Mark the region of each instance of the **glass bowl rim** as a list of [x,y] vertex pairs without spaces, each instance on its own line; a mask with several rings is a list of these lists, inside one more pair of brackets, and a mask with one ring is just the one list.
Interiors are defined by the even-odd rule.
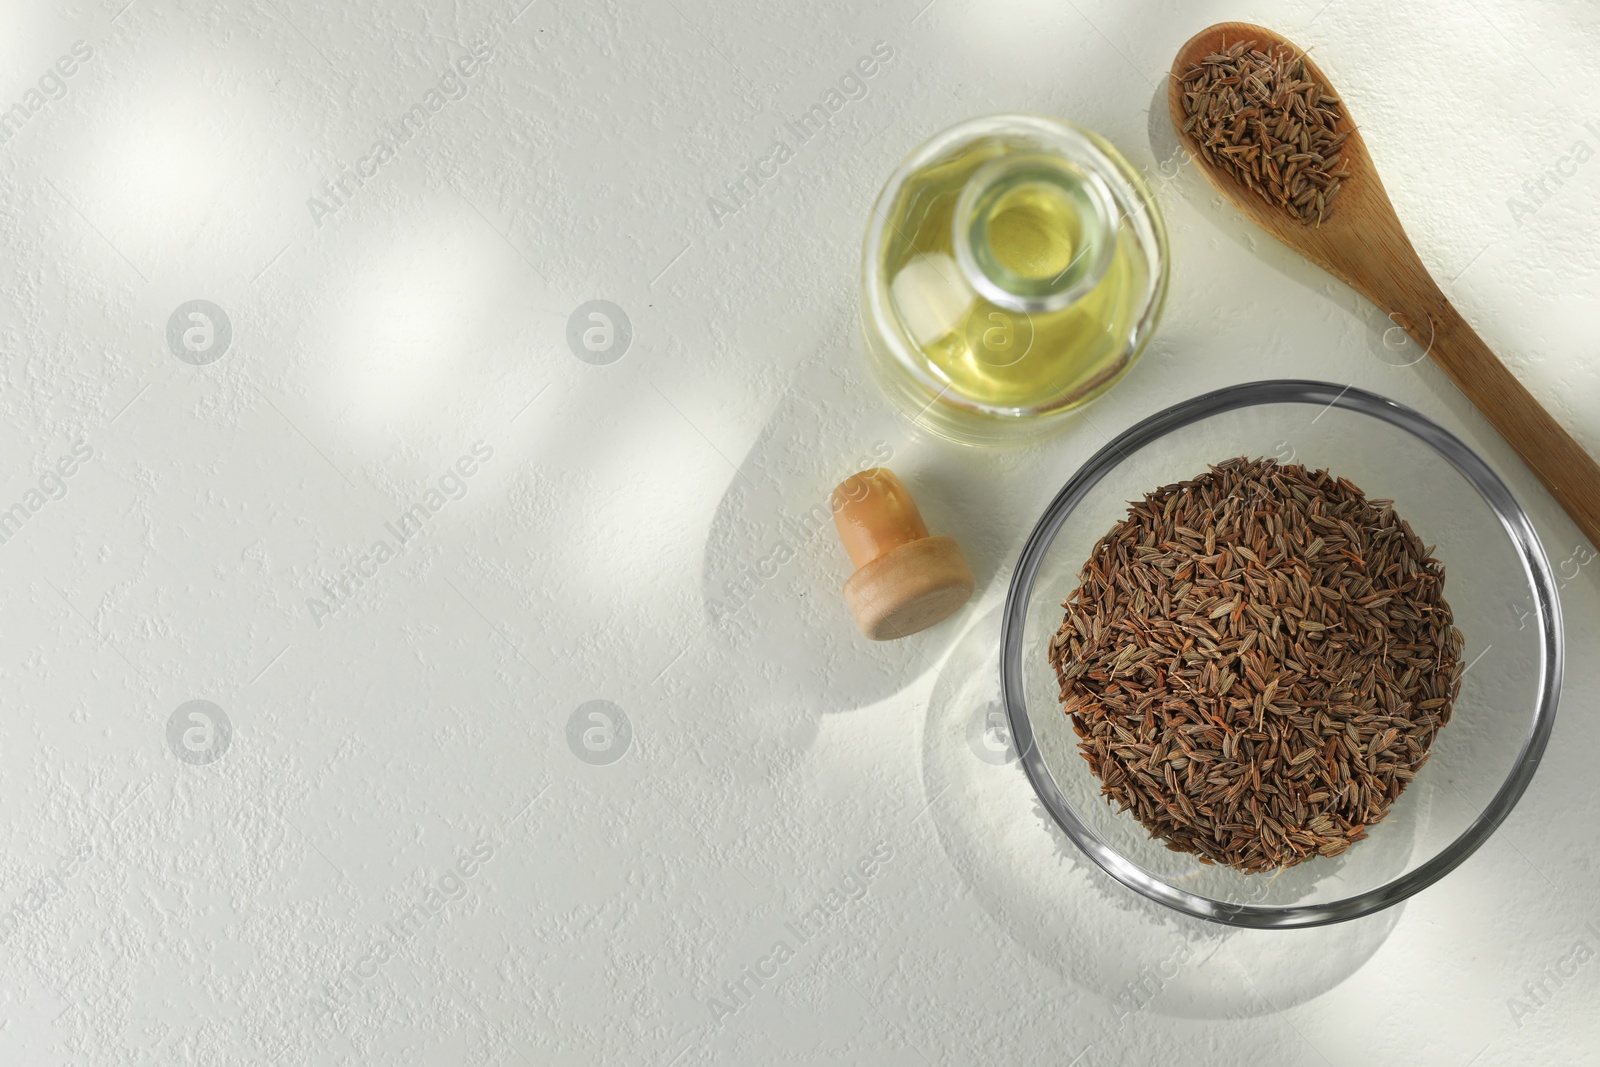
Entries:
[[[1146,897],[1193,917],[1244,928],[1303,928],[1350,920],[1390,907],[1435,883],[1471,856],[1507,817],[1531,781],[1553,728],[1563,672],[1564,636],[1554,577],[1531,521],[1502,480],[1460,439],[1416,410],[1367,390],[1320,381],[1279,379],[1244,383],[1210,391],[1150,415],[1116,436],[1084,463],[1050,502],[1025,543],[1014,571],[1003,610],[1000,658],[1001,694],[1019,761],[1043,806],[1078,848],[1115,880]],[[1149,874],[1104,841],[1083,822],[1059,790],[1035,743],[1023,695],[1021,654],[1029,600],[1042,559],[1067,518],[1109,471],[1145,445],[1201,420],[1241,408],[1287,403],[1337,407],[1376,419],[1407,432],[1442,456],[1484,499],[1509,534],[1533,593],[1540,643],[1539,691],[1533,718],[1511,771],[1488,805],[1456,839],[1421,866],[1379,886],[1329,903],[1284,905],[1234,904],[1188,892]]]

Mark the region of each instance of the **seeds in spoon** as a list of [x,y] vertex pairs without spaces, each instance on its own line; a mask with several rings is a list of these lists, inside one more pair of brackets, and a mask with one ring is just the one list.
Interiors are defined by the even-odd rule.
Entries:
[[1263,52],[1252,39],[1205,57],[1182,77],[1186,132],[1192,132],[1206,161],[1231,173],[1239,182],[1305,224],[1317,224],[1329,217],[1341,183],[1350,173],[1340,167],[1340,147],[1348,135],[1348,119],[1341,102],[1330,88],[1308,74],[1303,55],[1280,43]]

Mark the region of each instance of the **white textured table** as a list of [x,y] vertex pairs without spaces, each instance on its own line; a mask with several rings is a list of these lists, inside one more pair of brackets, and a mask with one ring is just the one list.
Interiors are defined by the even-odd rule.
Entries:
[[[1596,577],[1571,525],[1435,369],[1387,346],[1381,315],[1235,218],[1172,153],[1161,77],[1179,43],[1213,20],[1251,18],[1309,44],[1346,94],[1424,258],[1488,340],[1590,450],[1599,451],[1600,92],[1585,67],[1600,39],[1600,10],[1567,2],[1217,4],[912,0],[865,12],[843,3],[366,2],[113,0],[51,6],[10,0],[0,34],[0,289],[0,829],[0,1064],[275,1064],[1578,1063],[1600,1058],[1600,915],[1593,892],[1600,823]],[[1353,382],[1422,408],[1483,450],[1528,506],[1559,569],[1572,652],[1561,714],[1545,765],[1507,825],[1463,868],[1396,910],[1330,930],[1245,934],[1159,915],[1080,860],[1042,818],[1021,773],[970,742],[992,690],[996,608],[1024,532],[1065,477],[1111,434],[1166,404],[1225,383],[1276,375]],[[864,378],[856,319],[857,252],[871,197],[904,151],[955,120],[1001,109],[1053,112],[1103,131],[1154,178],[1174,236],[1173,290],[1161,335],[1137,370],[1060,437],[1021,453],[967,450],[914,436]],[[847,567],[830,529],[809,512],[844,473],[889,461],[974,560],[980,594],[954,622],[896,646],[864,648],[836,592]],[[819,102],[830,118],[821,129],[790,125]],[[620,307],[608,330],[582,304]]]

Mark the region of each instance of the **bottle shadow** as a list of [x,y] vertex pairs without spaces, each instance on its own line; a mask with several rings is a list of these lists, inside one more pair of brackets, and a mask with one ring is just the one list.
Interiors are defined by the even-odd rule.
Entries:
[[[819,352],[797,366],[777,407],[739,464],[712,517],[703,552],[700,587],[709,631],[717,644],[746,662],[758,663],[765,689],[821,715],[871,705],[899,692],[935,666],[970,616],[972,606],[1009,566],[1016,532],[1036,516],[1008,502],[1002,488],[1027,450],[976,449],[948,442],[923,431],[890,407],[868,372],[852,309]],[[857,470],[890,466],[909,487],[932,533],[956,538],[978,581],[974,600],[949,620],[903,640],[873,643],[858,633],[840,592],[852,569],[836,534],[829,502],[833,487]]]
[[1404,905],[1332,926],[1298,930],[1244,930],[1190,918],[1147,899],[1112,879],[1077,849],[1040,804],[1009,743],[998,680],[1001,597],[993,597],[983,612],[970,620],[941,667],[929,701],[923,741],[924,786],[939,838],[953,868],[996,923],[1030,954],[1088,996],[1110,1004],[1117,1030],[1141,1012],[1187,1018],[1222,1019],[1267,1015],[1316,998],[1349,978],[1379,949],[1397,924]]

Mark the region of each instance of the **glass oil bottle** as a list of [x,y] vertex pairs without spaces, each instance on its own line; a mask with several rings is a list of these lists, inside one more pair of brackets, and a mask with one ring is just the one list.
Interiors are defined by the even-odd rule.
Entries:
[[1085,129],[1041,116],[1001,115],[967,121],[940,134],[912,153],[890,179],[875,205],[863,252],[863,320],[874,368],[892,400],[915,421],[946,437],[975,444],[1035,437],[1061,424],[1065,415],[1110,387],[1140,356],[1159,319],[1167,288],[1167,240],[1160,211],[1138,174],[1108,142]]

